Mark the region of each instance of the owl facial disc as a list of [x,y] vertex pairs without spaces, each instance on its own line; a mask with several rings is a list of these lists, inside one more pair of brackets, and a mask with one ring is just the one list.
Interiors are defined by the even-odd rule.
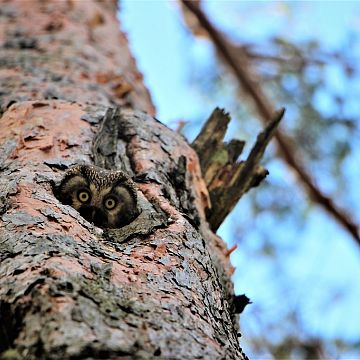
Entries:
[[138,214],[137,205],[137,193],[135,184],[128,175],[121,171],[116,171],[106,170],[98,167],[86,165],[78,165],[68,170],[65,174],[58,188],[58,197],[63,203],[71,206],[78,211],[85,219],[99,227],[104,228],[118,228],[126,225],[132,221]]

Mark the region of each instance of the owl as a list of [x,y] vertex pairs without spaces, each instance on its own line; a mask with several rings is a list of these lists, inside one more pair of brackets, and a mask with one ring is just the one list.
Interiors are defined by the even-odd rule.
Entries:
[[105,228],[119,228],[128,224],[138,215],[137,204],[137,193],[135,184],[128,175],[121,171],[112,171],[103,169],[95,166],[83,165],[78,165],[68,170],[65,174],[59,186],[57,191],[59,199],[63,203],[71,206],[79,212],[81,216],[98,227]]

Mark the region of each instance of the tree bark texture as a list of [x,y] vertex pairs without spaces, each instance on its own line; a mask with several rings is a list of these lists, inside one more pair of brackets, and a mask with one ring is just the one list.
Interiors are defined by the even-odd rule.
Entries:
[[[10,359],[246,359],[238,343],[237,317],[233,312],[233,290],[230,277],[233,272],[225,245],[210,229],[205,217],[205,210],[209,205],[209,196],[201,174],[197,155],[181,136],[171,131],[154,118],[154,107],[128,49],[126,37],[118,31],[115,1],[20,1],[2,1],[0,8],[0,101],[1,111],[0,126],[0,357]],[[137,183],[143,208],[142,218],[134,225],[111,231],[102,230],[85,221],[74,209],[59,202],[54,193],[65,169],[79,163],[93,164],[127,171]]]

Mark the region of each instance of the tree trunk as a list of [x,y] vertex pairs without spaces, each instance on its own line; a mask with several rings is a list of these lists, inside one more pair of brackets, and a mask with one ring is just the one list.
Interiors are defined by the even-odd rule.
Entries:
[[[154,359],[246,359],[238,343],[237,317],[233,312],[233,290],[229,275],[233,272],[225,245],[210,229],[205,217],[205,211],[209,204],[209,197],[196,154],[183,138],[170,130],[153,118],[155,111],[129,50],[126,38],[118,29],[116,1],[19,1],[2,1],[0,8],[0,112],[1,116],[0,149],[0,352],[3,359]],[[79,163],[99,165],[106,168],[124,170],[136,180],[144,210],[135,224],[120,229],[102,230],[87,222],[74,209],[56,200],[56,188],[66,168]]]

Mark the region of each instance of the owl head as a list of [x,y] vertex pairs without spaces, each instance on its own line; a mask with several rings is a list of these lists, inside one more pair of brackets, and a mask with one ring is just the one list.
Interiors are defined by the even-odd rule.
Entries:
[[121,171],[112,171],[103,169],[95,166],[83,165],[78,165],[68,170],[65,174],[58,188],[58,197],[63,203],[71,206],[75,209],[87,220],[102,228],[118,228],[128,224],[138,215],[137,204],[137,194],[135,184],[128,175]]

